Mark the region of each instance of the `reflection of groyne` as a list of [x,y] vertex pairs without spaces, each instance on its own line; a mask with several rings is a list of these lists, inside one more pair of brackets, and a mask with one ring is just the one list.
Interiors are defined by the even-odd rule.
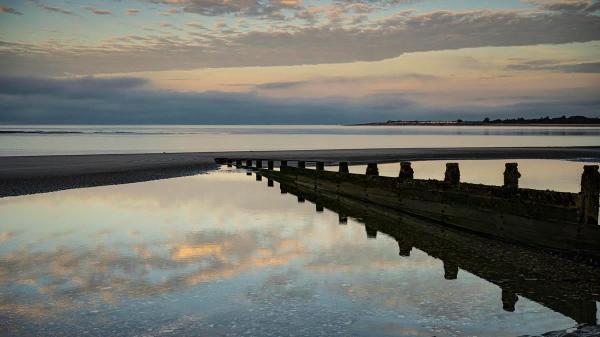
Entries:
[[309,201],[315,204],[317,213],[326,208],[339,214],[339,224],[346,224],[349,216],[364,222],[366,238],[376,238],[379,232],[389,235],[398,242],[399,256],[410,256],[413,247],[443,261],[443,276],[449,280],[456,279],[461,269],[486,280],[501,288],[501,297],[497,302],[507,311],[514,311],[518,301],[518,296],[525,297],[573,319],[578,322],[596,324],[596,301],[600,301],[600,270],[596,267],[550,255],[518,245],[497,241],[443,226],[431,221],[331,191],[317,190],[312,186],[291,182],[278,172],[263,172],[265,176],[280,183],[281,192],[295,194],[300,202]]
[[[398,178],[378,176],[377,163],[368,164],[365,175],[348,173],[348,163],[339,163],[339,172],[325,171],[323,162],[316,162],[316,169],[307,169],[305,161],[298,161],[296,168],[289,166],[286,161],[280,161],[280,171],[274,171],[274,160],[267,160],[267,169],[262,169],[262,160],[246,160],[246,167],[253,167],[266,176],[321,192],[329,192],[379,205],[442,222],[455,227],[508,241],[556,250],[570,254],[600,259],[600,227],[598,223],[598,208],[600,177],[597,165],[586,165],[582,176],[581,193],[554,192],[519,188],[518,181],[520,176],[516,163],[506,163],[503,186],[492,186],[460,182],[460,171],[457,163],[447,163],[444,181],[415,179],[409,162],[401,163]],[[242,161],[223,160],[222,163],[241,165]]]

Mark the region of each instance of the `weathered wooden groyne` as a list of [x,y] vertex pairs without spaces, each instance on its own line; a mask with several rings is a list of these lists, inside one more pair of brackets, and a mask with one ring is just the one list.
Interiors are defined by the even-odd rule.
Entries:
[[[517,184],[520,177],[517,163],[507,163],[504,173],[504,186],[493,186],[460,182],[460,167],[455,163],[447,163],[444,181],[428,179],[415,179],[410,162],[401,162],[398,177],[380,177],[376,163],[368,164],[365,174],[348,173],[348,162],[340,162],[338,172],[324,170],[324,162],[315,162],[315,169],[306,168],[306,161],[298,161],[295,167],[289,165],[287,160],[279,160],[279,171],[274,170],[274,160],[267,160],[267,169],[263,169],[263,159],[246,159],[242,166],[259,170],[262,175],[300,187],[310,188],[315,191],[333,193],[437,221],[443,224],[494,238],[586,257],[596,260],[600,259],[600,227],[598,223],[598,206],[600,187],[600,175],[597,165],[585,165],[581,180],[581,193],[547,191],[521,188]],[[224,159],[217,162],[233,165],[243,164],[229,159]]]
[[271,187],[274,181],[278,181],[281,193],[296,195],[299,202],[314,202],[316,212],[322,212],[326,209],[337,213],[340,225],[345,225],[350,217],[365,225],[365,238],[374,239],[380,234],[388,235],[397,241],[399,257],[408,257],[417,249],[443,262],[439,274],[450,282],[458,277],[461,269],[498,286],[501,290],[498,300],[498,306],[511,313],[518,306],[519,296],[525,297],[580,323],[596,324],[596,301],[600,301],[600,272],[598,268],[587,264],[570,260],[516,244],[502,242],[452,228],[445,227],[428,220],[354,198],[327,191],[315,191],[312,186],[298,185],[286,179],[280,180],[281,176],[267,171],[264,175],[272,177],[266,185]]

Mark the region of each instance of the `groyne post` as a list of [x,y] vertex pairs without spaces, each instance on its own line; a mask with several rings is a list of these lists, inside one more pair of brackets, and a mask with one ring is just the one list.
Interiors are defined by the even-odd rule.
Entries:
[[280,168],[283,168],[288,166],[287,160],[280,160]]
[[508,289],[502,288],[501,295],[501,299],[503,307],[503,311],[504,310],[508,312],[514,312],[515,310],[515,306],[518,300],[518,297],[512,290]]
[[238,159],[237,161],[236,159],[236,167],[241,167],[242,165],[242,160]]
[[252,166],[252,160],[248,159],[247,161],[246,159],[246,166],[247,168],[251,168]]
[[262,164],[263,160],[261,159],[257,159],[256,162],[256,168],[258,169],[262,168]]
[[599,200],[600,188],[600,180],[599,165],[585,165],[584,168],[581,179],[581,191],[579,194],[578,206],[579,216],[579,222],[582,224],[598,225]]
[[366,173],[364,173],[368,176],[379,176],[379,172],[378,168],[377,163],[369,163],[367,164]]
[[233,163],[234,162],[230,159],[227,159],[226,161],[227,167],[232,167]]
[[267,185],[268,187],[272,187],[274,186],[274,182],[273,179],[268,178]]
[[348,221],[348,217],[347,216],[342,214],[338,214],[338,224],[342,225],[346,225]]
[[504,182],[503,186],[506,190],[515,191],[518,189],[518,181],[521,176],[520,172],[518,170],[518,163],[505,163],[505,170],[503,174],[504,178]]
[[458,186],[460,182],[460,172],[458,163],[446,163],[446,168],[444,182],[447,184],[451,186]]
[[411,166],[411,162],[404,161],[400,163],[400,165],[399,180],[403,182],[403,181],[412,180],[414,177],[414,172]]
[[256,181],[262,181],[262,175],[261,175],[257,173],[256,176]]
[[319,204],[315,204],[315,208],[317,213],[321,213],[324,212],[324,208],[323,206]]
[[365,229],[366,235],[368,239],[376,239],[378,230],[367,225],[365,225]]
[[457,279],[457,276],[459,269],[458,265],[456,263],[444,260],[443,262],[444,274],[444,278],[447,280],[453,280]]
[[349,173],[349,171],[348,162],[339,162],[339,173]]
[[268,170],[272,170],[270,171],[274,170],[274,161],[272,160],[268,160],[267,163]]
[[317,161],[316,164],[316,170],[319,171],[324,171],[324,162],[320,161]]
[[306,162],[304,161],[298,161],[297,164],[298,162],[297,167],[300,168],[306,168]]

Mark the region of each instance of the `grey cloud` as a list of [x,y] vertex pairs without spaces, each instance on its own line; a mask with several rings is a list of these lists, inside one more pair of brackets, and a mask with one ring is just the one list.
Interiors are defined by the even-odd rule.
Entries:
[[276,19],[280,17],[282,9],[299,9],[299,4],[295,2],[289,2],[278,0],[265,1],[255,0],[233,0],[229,1],[223,0],[193,0],[179,1],[157,0],[153,2],[167,4],[179,7],[185,12],[199,14],[207,16],[215,16],[229,14],[233,14],[241,16],[261,17],[262,16]]
[[508,70],[525,71],[540,70],[547,71],[553,71],[571,73],[600,73],[600,62],[577,63],[571,64],[561,64],[560,62],[552,60],[536,60],[532,61],[528,61],[519,63],[515,63],[508,66],[507,67]]
[[379,94],[351,100],[346,97],[273,99],[250,93],[228,93],[218,92],[186,93],[146,89],[143,80],[128,78],[105,79],[93,78],[62,80],[38,78],[5,78],[0,79],[0,124],[327,124],[354,123],[395,119],[444,119],[518,116],[536,116],[572,114],[598,116],[600,109],[600,99],[590,99],[593,95],[570,92],[554,93],[548,98],[531,99],[526,103],[494,107],[465,106],[436,108],[421,106],[402,94],[394,93]]
[[377,22],[372,21],[350,28],[344,28],[337,26],[299,27],[286,31],[277,30],[266,32],[258,31],[229,34],[225,37],[217,35],[184,38],[173,36],[156,38],[144,46],[136,45],[105,45],[100,48],[80,46],[73,50],[42,50],[37,45],[22,45],[0,50],[0,67],[5,73],[46,75],[65,74],[85,74],[155,70],[188,69],[208,67],[262,66],[337,63],[360,61],[375,61],[398,56],[403,53],[410,52],[489,46],[518,46],[536,44],[554,44],[600,40],[600,17],[583,13],[555,12],[484,11],[456,12],[442,11],[420,14],[405,11]]
[[17,15],[21,15],[24,14],[15,9],[11,7],[3,6],[5,5],[0,5],[0,13],[5,13]]
[[40,0],[28,0],[36,6],[44,10],[51,12],[59,13],[67,15],[73,15],[73,12],[59,7],[47,5]]
[[94,7],[88,6],[87,6],[83,8],[95,14],[100,15],[108,15],[112,14],[112,11],[110,10],[99,9]]
[[594,12],[600,10],[600,5],[597,1],[587,0],[531,0],[527,2],[529,2],[538,5],[542,9],[552,11],[563,11],[578,12],[576,11]]

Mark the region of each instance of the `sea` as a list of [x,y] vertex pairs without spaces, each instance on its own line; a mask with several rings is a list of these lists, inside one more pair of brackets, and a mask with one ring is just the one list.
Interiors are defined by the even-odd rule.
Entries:
[[600,127],[562,127],[496,126],[492,127],[470,126],[348,126],[326,125],[252,125],[248,126],[230,125],[187,125],[183,126],[165,125],[140,126],[122,125],[22,125],[16,126],[0,125],[0,156],[117,153],[193,152],[212,151],[319,149],[454,147],[529,146],[600,146]]
[[[600,322],[600,294],[587,292],[574,273],[565,273],[561,264],[549,273],[537,251],[530,251],[535,268],[525,267],[510,258],[510,246],[441,228],[441,234],[433,237],[414,228],[438,228],[439,224],[406,216],[414,226],[408,229],[390,219],[370,217],[368,207],[346,217],[340,209],[287,192],[283,186],[242,168],[224,167],[197,175],[119,185],[75,189],[39,194],[0,198],[0,336],[297,336],[538,336],[549,331],[571,329],[580,323]],[[0,156],[109,153],[407,147],[600,145],[600,128],[522,127],[390,127],[310,126],[1,126]],[[519,160],[520,187],[578,193],[583,161]],[[461,160],[461,181],[501,186],[505,160]],[[416,179],[443,179],[445,161],[424,161],[412,163]],[[380,164],[380,175],[398,176],[399,163]],[[364,164],[350,167],[351,172],[364,173]],[[401,234],[385,230],[391,226],[401,229]]]

